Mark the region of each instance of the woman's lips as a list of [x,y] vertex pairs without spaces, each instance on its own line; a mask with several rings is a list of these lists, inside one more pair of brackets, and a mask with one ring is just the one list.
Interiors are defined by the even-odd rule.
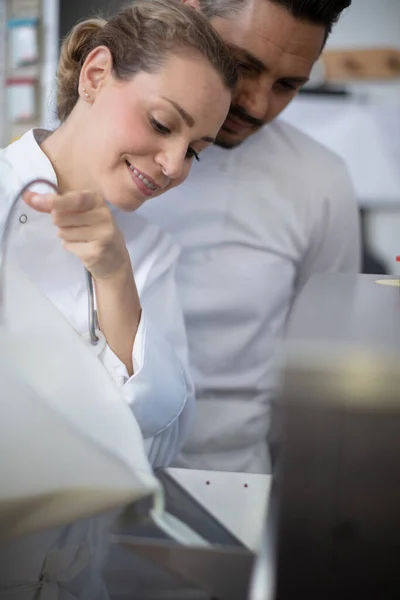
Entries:
[[130,163],[126,161],[132,178],[141,193],[143,193],[146,197],[150,197],[154,195],[156,191],[160,188],[151,178],[137,169]]

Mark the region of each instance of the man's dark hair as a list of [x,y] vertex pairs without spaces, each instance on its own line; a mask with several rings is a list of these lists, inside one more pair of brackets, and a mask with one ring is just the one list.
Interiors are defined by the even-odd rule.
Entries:
[[[342,12],[351,5],[351,0],[266,0],[287,10],[296,19],[310,22],[319,25],[324,26],[326,30],[326,39],[331,31],[333,26],[339,18]],[[216,17],[231,18],[235,16],[246,4],[249,0],[199,0],[199,5],[203,14],[209,19]]]

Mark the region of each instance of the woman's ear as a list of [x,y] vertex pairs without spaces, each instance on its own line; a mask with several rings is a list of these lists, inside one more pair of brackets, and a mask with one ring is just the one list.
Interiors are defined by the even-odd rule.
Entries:
[[112,73],[113,60],[110,50],[105,46],[99,46],[90,52],[85,61],[82,67],[80,74],[79,86],[81,90],[84,90],[85,100],[88,101],[93,100],[108,78]]
[[197,11],[201,12],[200,11],[199,0],[181,0],[183,4],[189,5],[190,6]]

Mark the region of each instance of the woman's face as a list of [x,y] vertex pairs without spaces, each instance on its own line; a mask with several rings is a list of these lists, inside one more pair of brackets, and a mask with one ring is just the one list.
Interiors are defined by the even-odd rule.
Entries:
[[102,70],[98,71],[103,79],[96,89],[96,69],[86,71],[94,90],[86,101],[81,98],[78,104],[85,101],[84,117],[82,125],[85,135],[85,149],[82,166],[85,170],[85,184],[98,191],[112,204],[125,211],[135,210],[148,199],[159,195],[183,182],[201,151],[212,142],[228,113],[231,97],[218,74],[202,56],[170,56],[158,73],[152,74],[141,72],[128,81],[116,80],[111,73],[104,77]]

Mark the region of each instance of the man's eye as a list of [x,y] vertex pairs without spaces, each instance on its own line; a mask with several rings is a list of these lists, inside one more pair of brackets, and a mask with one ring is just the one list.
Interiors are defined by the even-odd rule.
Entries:
[[159,133],[165,135],[171,133],[170,129],[155,119],[153,117],[151,120],[151,123],[154,129]]
[[199,155],[198,154],[193,148],[189,147],[187,151],[186,156],[187,159],[191,159],[191,158],[195,157],[197,161],[200,161]]
[[253,68],[248,63],[240,62],[239,61],[238,66],[237,64],[238,68],[245,71],[247,70],[251,70]]
[[294,85],[286,81],[281,81],[277,84],[283,89],[289,91],[296,91],[297,89],[298,88]]

